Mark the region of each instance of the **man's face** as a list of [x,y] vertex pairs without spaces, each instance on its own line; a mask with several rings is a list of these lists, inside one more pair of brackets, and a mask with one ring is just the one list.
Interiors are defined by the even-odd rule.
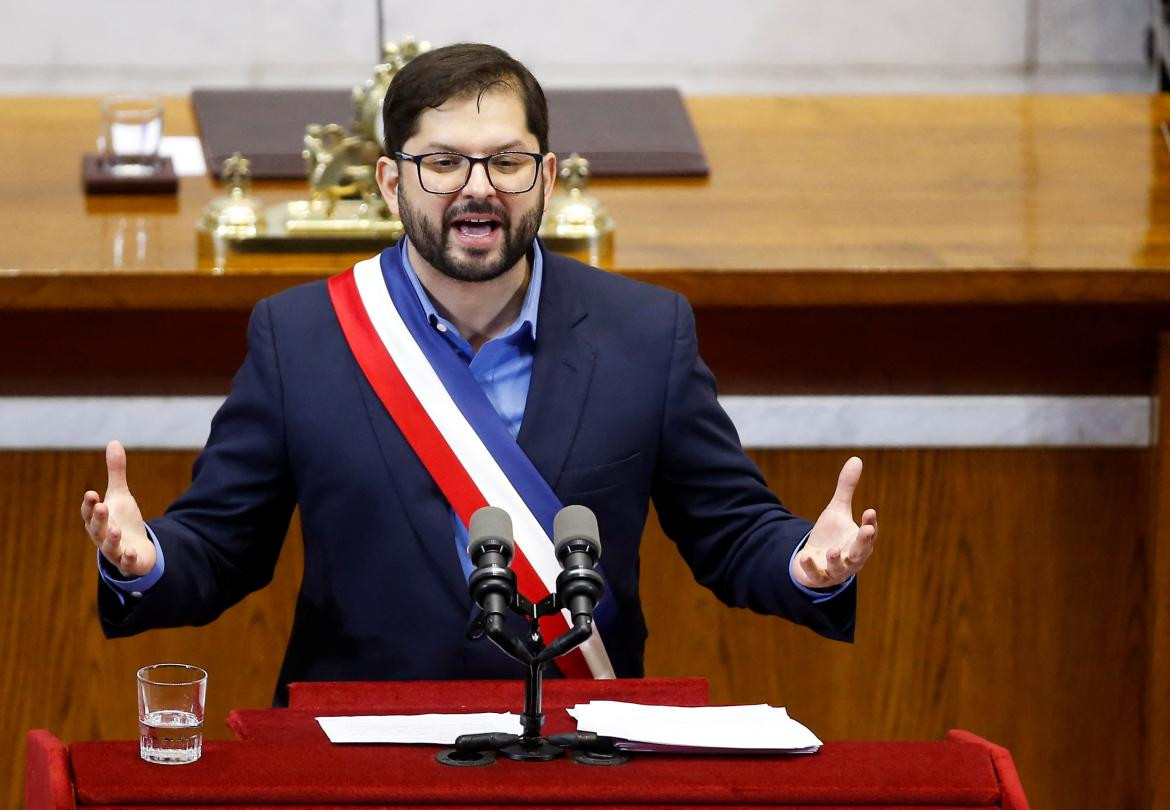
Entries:
[[[421,186],[415,164],[383,157],[378,163],[378,183],[391,211],[401,218],[407,236],[418,254],[437,270],[454,279],[471,282],[493,280],[518,264],[533,243],[555,179],[555,157],[550,153],[543,157],[536,185],[527,193],[507,194],[496,191],[489,182],[483,164],[474,165],[468,183],[458,192],[440,195],[427,192]],[[453,98],[420,114],[418,132],[402,145],[402,152],[416,156],[433,152],[456,152],[477,158],[503,151],[540,152],[536,137],[528,130],[523,104],[518,95],[506,88],[487,92],[478,97]]]

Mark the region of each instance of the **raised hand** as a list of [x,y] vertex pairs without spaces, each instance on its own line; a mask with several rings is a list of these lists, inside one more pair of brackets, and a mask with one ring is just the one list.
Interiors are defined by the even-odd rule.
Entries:
[[128,487],[126,472],[127,462],[125,450],[121,443],[115,440],[107,444],[106,455],[108,482],[104,500],[94,491],[87,491],[82,498],[81,513],[87,533],[102,555],[128,579],[144,575],[154,567],[156,560],[156,551],[146,532],[145,525],[141,512]]
[[808,588],[825,588],[840,584],[859,571],[872,553],[877,532],[877,518],[875,508],[863,511],[860,527],[853,521],[852,498],[862,471],[862,460],[852,456],[846,462],[840,473],[836,489],[828,505],[818,518],[805,545],[793,560],[791,574],[796,581]]

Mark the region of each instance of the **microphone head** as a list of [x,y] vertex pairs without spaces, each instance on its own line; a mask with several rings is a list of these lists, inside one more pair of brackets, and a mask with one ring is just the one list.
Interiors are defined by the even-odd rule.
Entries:
[[486,545],[499,545],[506,560],[511,561],[515,546],[511,519],[506,511],[498,507],[486,506],[480,508],[473,514],[469,523],[469,533],[468,555],[474,562]]
[[558,559],[562,559],[570,544],[580,540],[586,542],[591,546],[594,562],[601,557],[601,546],[597,518],[591,510],[581,505],[565,506],[555,517],[553,527],[555,552]]

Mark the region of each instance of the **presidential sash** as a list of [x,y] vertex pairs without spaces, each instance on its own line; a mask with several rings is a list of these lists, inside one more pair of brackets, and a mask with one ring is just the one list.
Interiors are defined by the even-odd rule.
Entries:
[[[510,433],[467,367],[453,354],[427,322],[402,265],[401,244],[328,280],[329,295],[348,345],[374,392],[465,526],[477,509],[488,504],[505,509],[512,518],[517,550],[512,564],[521,593],[535,603],[553,591],[560,568],[551,541],[552,520],[562,504]],[[593,635],[582,646],[557,660],[557,666],[566,677],[614,678],[614,672],[595,623]],[[541,632],[549,640],[569,629],[569,613],[564,610],[541,619]]]

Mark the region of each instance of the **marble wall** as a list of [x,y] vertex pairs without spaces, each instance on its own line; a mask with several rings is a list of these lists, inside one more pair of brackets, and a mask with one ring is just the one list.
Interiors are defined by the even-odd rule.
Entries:
[[[465,39],[497,42],[527,63],[548,86],[674,84],[691,93],[1001,92],[1146,90],[1153,85],[1145,67],[1143,43],[1151,0],[903,0],[733,0],[686,9],[670,0],[597,0],[583,5],[519,0],[489,12],[472,3],[410,4],[383,0],[387,36],[411,32],[439,44]],[[101,93],[119,91],[183,92],[200,85],[347,85],[364,79],[377,53],[375,0],[203,0],[199,3],[158,3],[151,0],[65,1],[22,5],[16,23],[0,27],[0,93]]]

